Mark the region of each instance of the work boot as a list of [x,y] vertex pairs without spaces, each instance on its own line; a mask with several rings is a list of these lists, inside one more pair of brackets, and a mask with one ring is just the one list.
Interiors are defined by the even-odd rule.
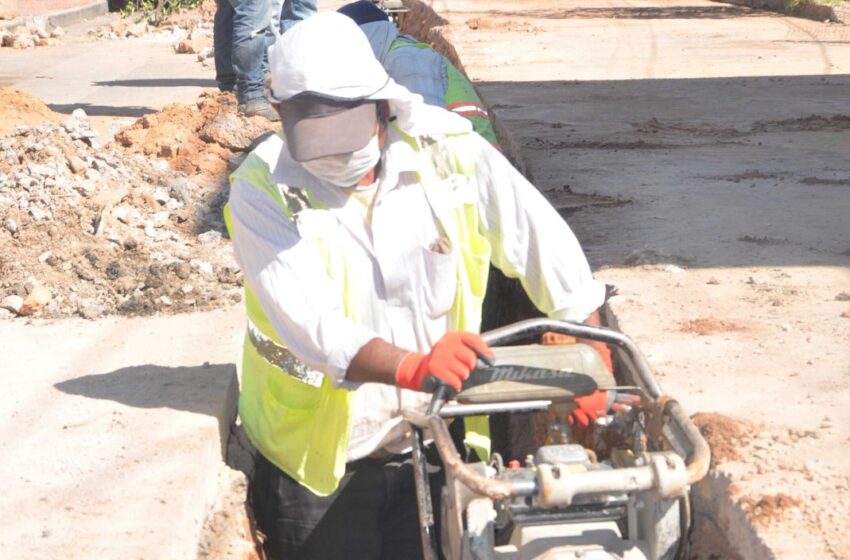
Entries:
[[274,110],[266,98],[262,97],[259,97],[250,99],[244,103],[240,103],[237,107],[238,114],[248,117],[257,116],[262,116],[273,122],[276,122],[280,120],[279,116],[276,110]]

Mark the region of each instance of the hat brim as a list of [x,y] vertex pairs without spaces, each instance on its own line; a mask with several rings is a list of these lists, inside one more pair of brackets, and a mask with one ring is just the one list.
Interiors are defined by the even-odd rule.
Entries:
[[377,127],[376,101],[358,101],[353,107],[351,102],[340,103],[306,102],[302,100],[282,101],[279,109],[288,148],[291,156],[295,161],[302,162],[328,156],[351,153],[365,147],[376,133]]

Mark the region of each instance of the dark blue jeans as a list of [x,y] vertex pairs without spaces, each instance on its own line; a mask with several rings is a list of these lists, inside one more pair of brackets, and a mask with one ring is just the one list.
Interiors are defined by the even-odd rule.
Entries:
[[270,12],[270,0],[216,0],[217,8],[214,20],[214,40],[216,80],[221,91],[235,91],[238,101],[244,103],[251,99],[263,96],[264,77],[267,66],[266,57],[266,50],[272,38],[269,32]]
[[271,12],[281,6],[278,0],[216,0],[217,8],[214,20],[214,40],[216,79],[220,91],[235,91],[239,104],[262,96],[265,74],[268,69],[267,50],[275,39],[271,26],[279,24],[283,32],[299,21],[316,13],[317,0],[284,0],[279,15]]
[[303,20],[317,12],[317,0],[284,0],[279,18],[280,28],[281,33],[285,32],[299,21]]

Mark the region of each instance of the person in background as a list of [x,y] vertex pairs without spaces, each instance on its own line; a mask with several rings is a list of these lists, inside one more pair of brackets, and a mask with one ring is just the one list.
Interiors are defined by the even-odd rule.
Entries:
[[271,108],[265,93],[265,79],[268,68],[266,50],[278,34],[290,28],[296,23],[316,12],[317,0],[284,0],[282,5],[275,0],[216,0],[216,11],[214,19],[214,44],[216,81],[220,91],[234,92],[237,98],[237,111],[244,116],[262,116],[274,121],[279,119],[277,112]]
[[337,11],[353,19],[365,34],[376,57],[393,80],[423,97],[425,103],[445,108],[466,118],[471,122],[475,131],[498,148],[498,141],[487,110],[470,82],[451,62],[428,45],[410,36],[401,34],[395,24],[390,21],[386,13],[369,0],[359,0],[340,7]]

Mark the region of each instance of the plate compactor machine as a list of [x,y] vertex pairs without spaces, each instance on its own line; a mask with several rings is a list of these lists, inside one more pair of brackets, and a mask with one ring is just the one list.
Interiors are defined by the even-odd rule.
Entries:
[[[456,395],[443,385],[436,389],[427,413],[405,412],[405,418],[413,427],[414,440],[413,457],[424,556],[426,560],[568,560],[634,559],[671,560],[686,558],[691,515],[689,487],[703,478],[708,470],[710,453],[707,443],[681,406],[661,391],[640,351],[626,335],[605,328],[545,319],[530,319],[482,334],[497,356],[492,364],[480,364]],[[499,453],[492,453],[487,461],[471,462],[463,460],[448,427],[453,419],[484,415],[491,419],[544,418],[544,435],[528,433],[525,439],[537,446],[523,457],[509,457],[507,465]],[[587,429],[573,429],[564,421],[567,412],[576,406],[573,399],[599,390],[608,390],[610,410]],[[617,383],[592,347],[583,343],[555,346],[520,343],[538,339],[547,331],[608,343],[617,357]],[[432,437],[444,467],[445,483],[440,489],[430,488],[424,438]],[[440,526],[435,523],[435,508],[439,508]]]

